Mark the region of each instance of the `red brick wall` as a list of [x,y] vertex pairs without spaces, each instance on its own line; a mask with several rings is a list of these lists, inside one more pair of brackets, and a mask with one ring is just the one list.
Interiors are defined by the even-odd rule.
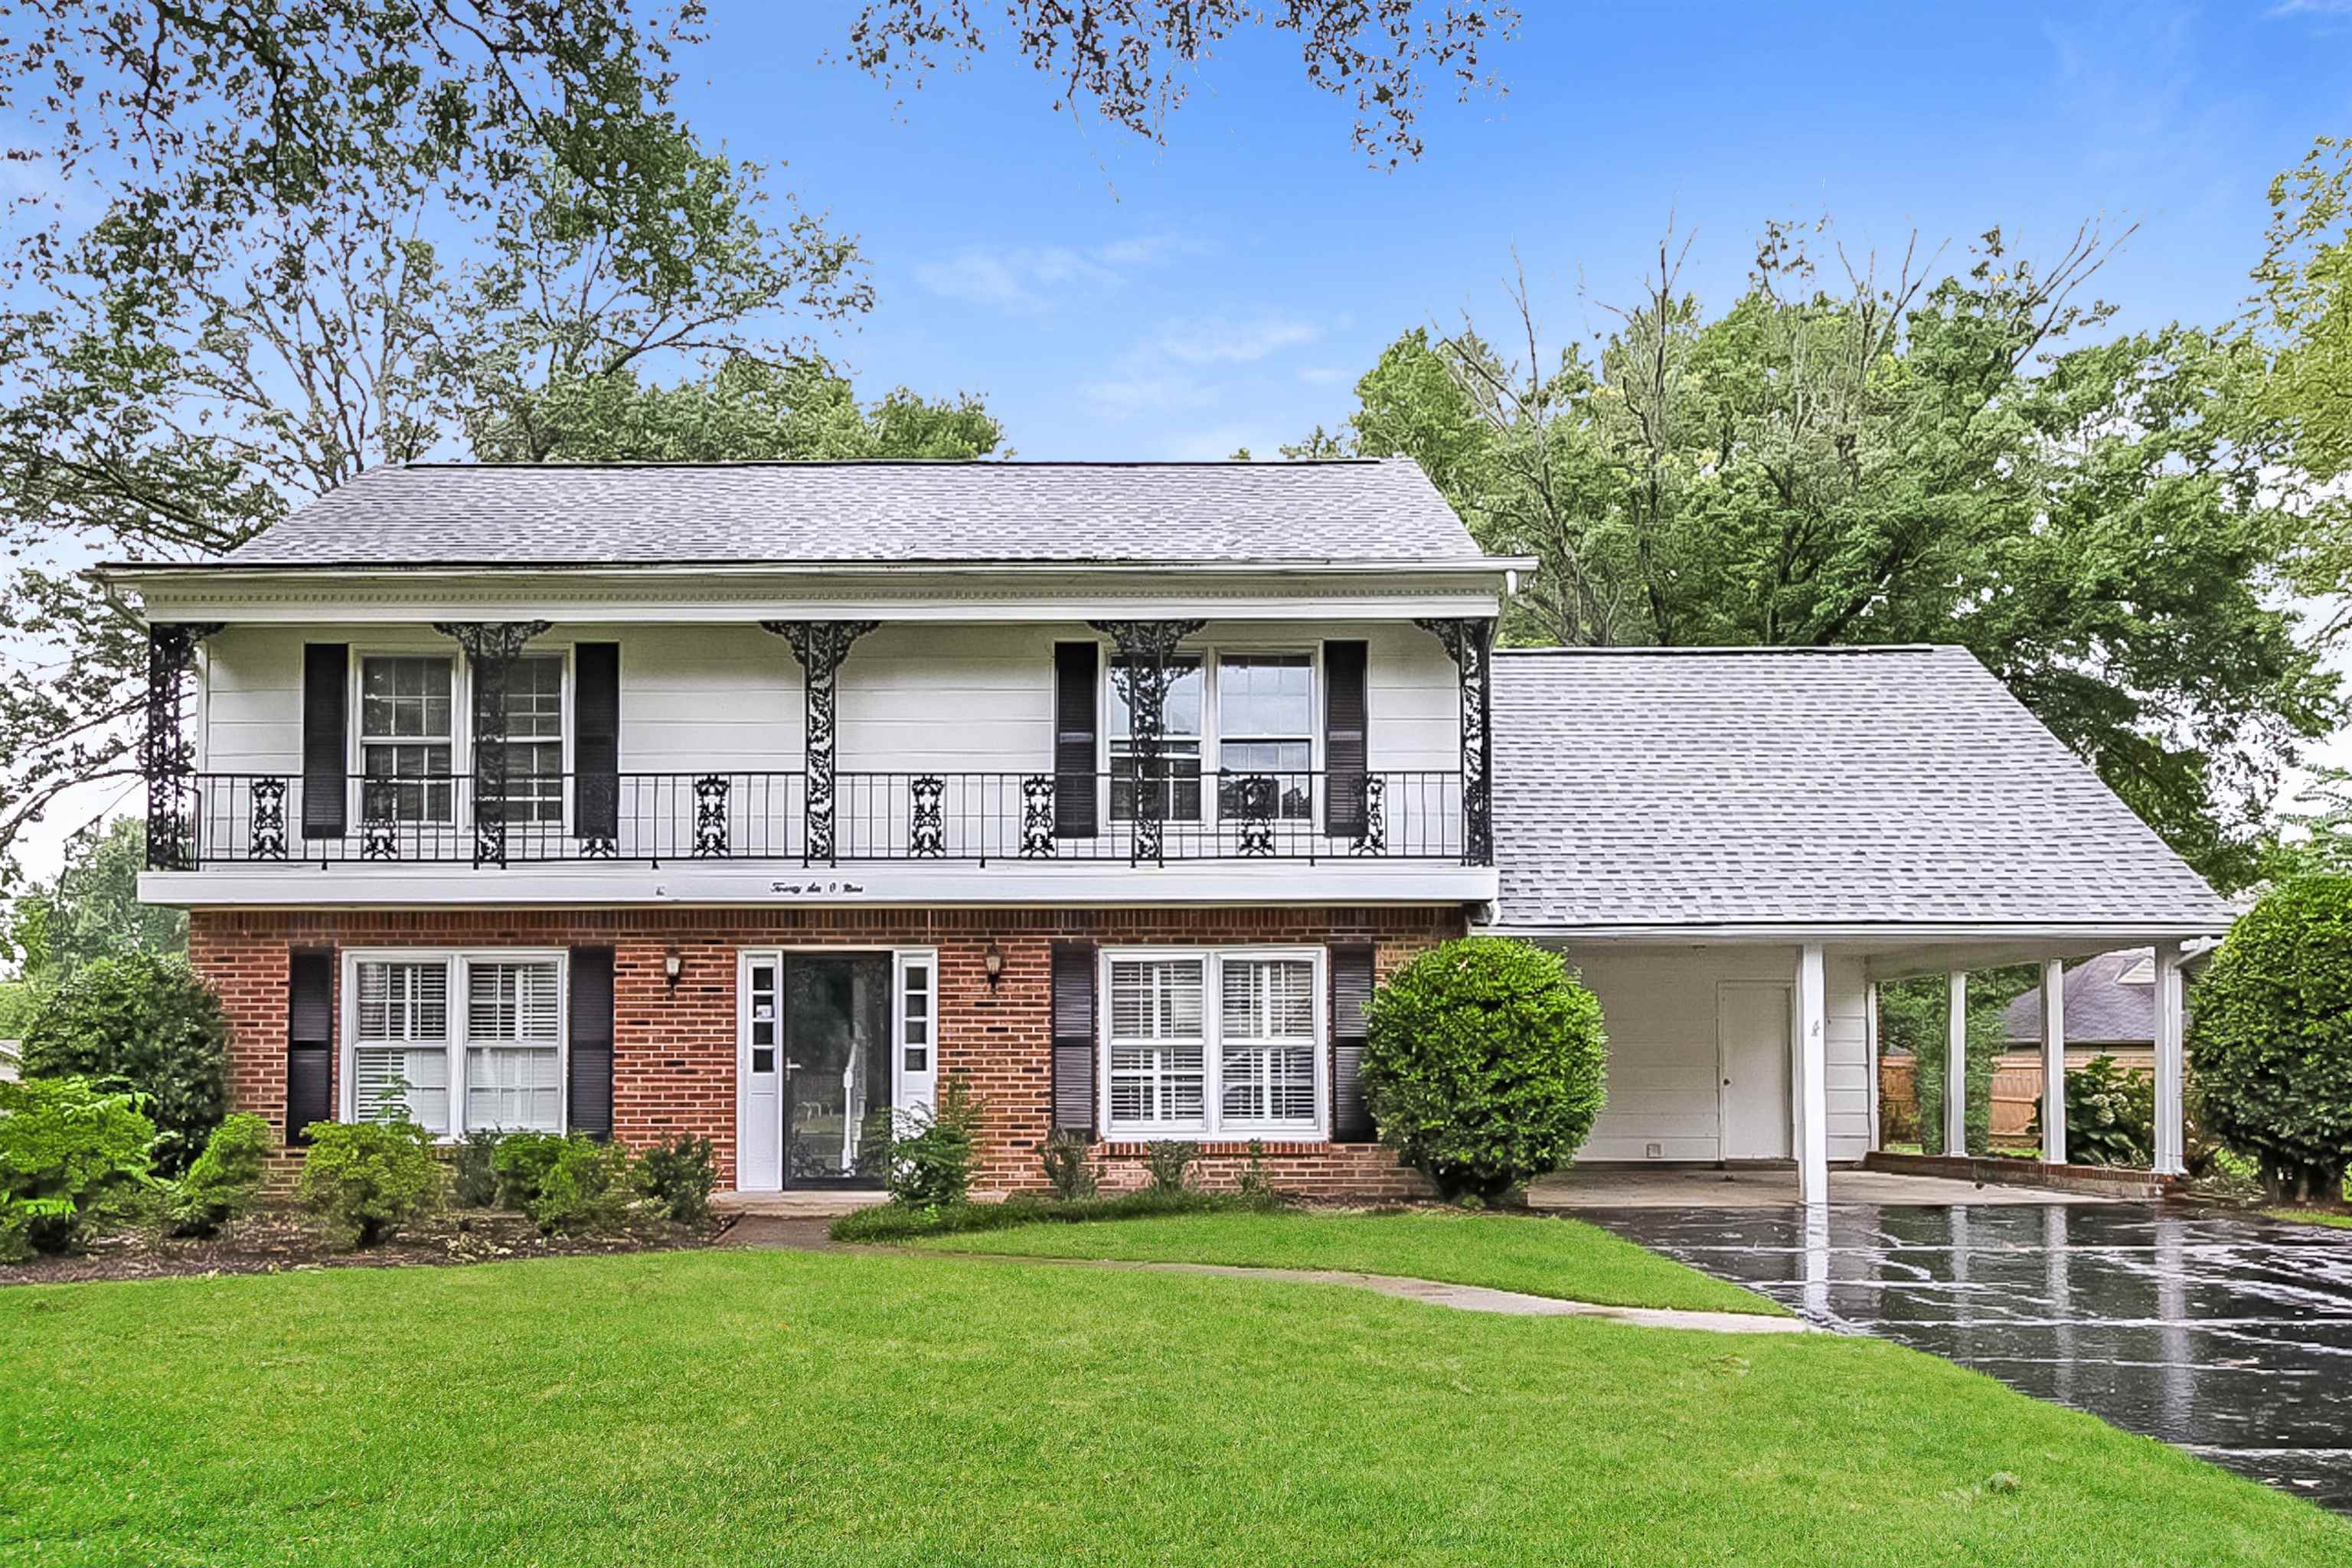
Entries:
[[[1446,907],[1189,910],[195,910],[190,921],[191,962],[219,994],[233,1028],[230,1077],[236,1107],[283,1117],[289,950],[299,947],[612,945],[615,950],[614,1130],[623,1141],[641,1146],[684,1134],[709,1136],[718,1149],[722,1186],[735,1183],[736,954],[743,947],[929,945],[939,949],[939,1068],[964,1078],[987,1111],[975,1192],[987,1196],[1043,1186],[1036,1153],[1050,1128],[1050,946],[1055,939],[1078,938],[1109,943],[1374,942],[1381,974],[1464,928],[1459,910]],[[1268,1145],[1265,1164],[1278,1189],[1314,1195],[1401,1195],[1418,1187],[1378,1145]],[[1244,1144],[1208,1145],[1197,1172],[1203,1185],[1231,1186],[1246,1163]],[[1131,1186],[1143,1181],[1142,1145],[1102,1145],[1107,1186]],[[1005,955],[999,988],[989,991],[982,958],[992,940]],[[664,959],[674,947],[685,966],[674,992],[664,983]]]

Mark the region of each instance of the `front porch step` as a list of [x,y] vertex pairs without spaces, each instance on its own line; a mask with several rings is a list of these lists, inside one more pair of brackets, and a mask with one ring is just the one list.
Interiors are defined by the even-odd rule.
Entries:
[[2088,1194],[2118,1199],[2161,1200],[2179,1189],[2181,1179],[2137,1170],[2078,1164],[2053,1165],[2035,1161],[1970,1156],[1919,1155],[1874,1151],[1866,1153],[1863,1168],[1889,1173],[1930,1176],[1992,1184]]
[[888,1201],[886,1194],[879,1191],[841,1191],[753,1192],[721,1191],[712,1194],[711,1204],[716,1212],[730,1215],[796,1218],[831,1218]]

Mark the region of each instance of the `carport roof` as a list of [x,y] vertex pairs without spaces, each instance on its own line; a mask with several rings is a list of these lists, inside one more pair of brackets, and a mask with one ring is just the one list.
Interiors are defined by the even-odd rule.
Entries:
[[2220,932],[2232,913],[2211,889],[1962,647],[1911,646],[1813,649],[1505,650],[1496,656],[1493,733],[1499,928],[1528,931],[1835,928]]

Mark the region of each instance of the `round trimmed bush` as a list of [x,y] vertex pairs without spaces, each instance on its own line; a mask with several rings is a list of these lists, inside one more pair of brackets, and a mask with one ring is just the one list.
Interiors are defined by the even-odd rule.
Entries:
[[1383,1141],[1448,1197],[1499,1198],[1514,1187],[1565,1165],[1583,1142],[1605,1100],[1606,1043],[1599,1001],[1570,973],[1559,955],[1507,938],[1473,937],[1448,942],[1421,955],[1376,990],[1369,1012],[1369,1037],[1361,1070],[1367,1103]]
[[154,1165],[159,1173],[176,1178],[196,1159],[226,1110],[226,1027],[215,997],[177,955],[133,952],[85,963],[42,1000],[23,1041],[22,1070],[27,1078],[80,1077],[126,1087],[143,1096],[142,1110],[155,1125]]
[[2276,1200],[2340,1201],[2346,1170],[2352,1165],[2352,878],[2314,875],[2276,887],[2236,924],[2195,988],[2188,1041],[2189,1058],[2200,1084],[2204,1129],[2259,1163],[2266,1188]]

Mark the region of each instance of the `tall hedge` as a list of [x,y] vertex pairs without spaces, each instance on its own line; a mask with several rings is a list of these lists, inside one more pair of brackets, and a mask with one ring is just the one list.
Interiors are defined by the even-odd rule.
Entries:
[[1498,1198],[1517,1185],[1567,1164],[1587,1136],[1603,1104],[1606,1045],[1599,1001],[1569,973],[1559,955],[1507,938],[1474,937],[1445,943],[1419,956],[1374,992],[1361,1076],[1368,1105],[1382,1140],[1448,1197]]
[[163,1175],[178,1176],[194,1162],[226,1110],[226,1027],[215,999],[179,956],[131,952],[86,963],[42,999],[25,1034],[22,1068],[26,1077],[79,1077],[126,1086],[146,1097],[142,1107],[157,1129],[154,1165]]
[[2313,875],[2278,886],[2240,920],[2194,989],[2188,1040],[2189,1058],[2200,1089],[2204,1130],[2256,1160],[2273,1198],[2337,1201],[2352,1155],[2352,878]]

